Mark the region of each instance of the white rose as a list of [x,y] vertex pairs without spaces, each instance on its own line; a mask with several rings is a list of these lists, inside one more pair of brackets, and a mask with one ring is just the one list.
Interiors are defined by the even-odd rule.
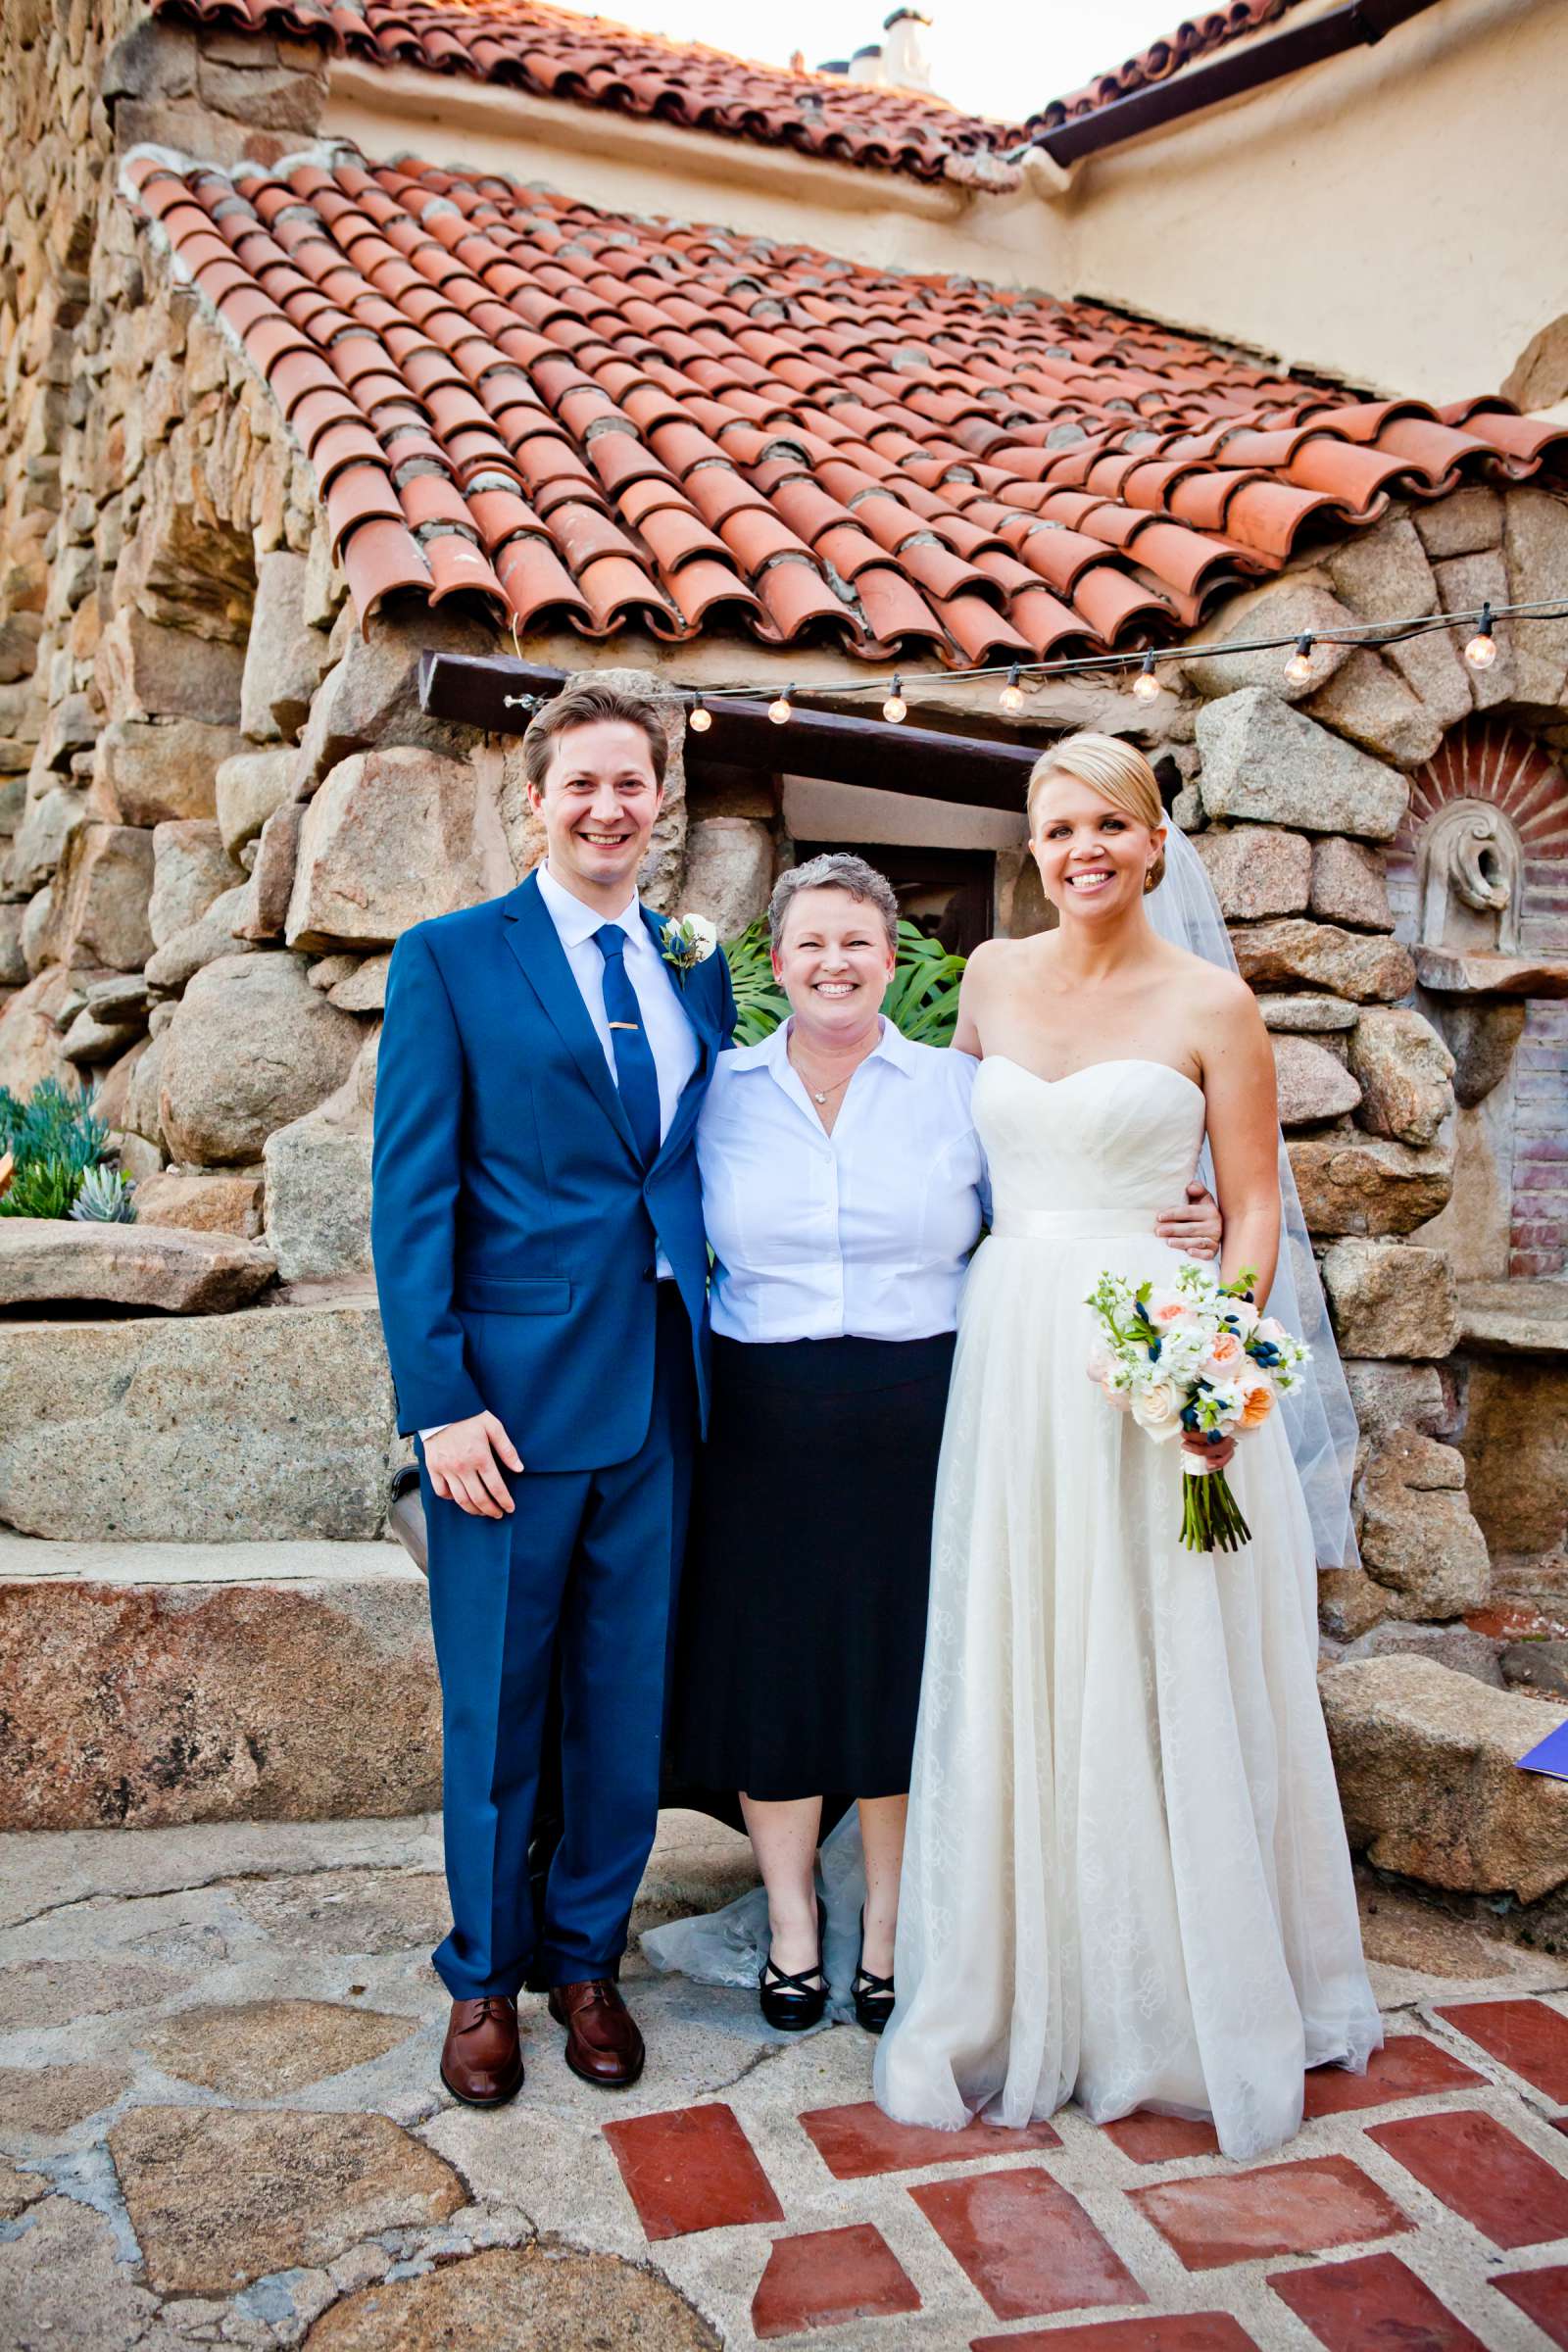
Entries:
[[1180,1428],[1176,1388],[1170,1381],[1157,1379],[1145,1384],[1134,1394],[1131,1407],[1135,1420],[1149,1435],[1162,1442]]

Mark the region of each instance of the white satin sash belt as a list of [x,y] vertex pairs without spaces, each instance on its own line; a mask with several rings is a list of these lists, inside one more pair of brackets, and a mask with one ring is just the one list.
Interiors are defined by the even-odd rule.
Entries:
[[991,1229],[996,1238],[1043,1241],[1065,1241],[1133,1238],[1154,1239],[1153,1227],[1156,1211],[1149,1207],[1123,1211],[1093,1209],[998,1209]]

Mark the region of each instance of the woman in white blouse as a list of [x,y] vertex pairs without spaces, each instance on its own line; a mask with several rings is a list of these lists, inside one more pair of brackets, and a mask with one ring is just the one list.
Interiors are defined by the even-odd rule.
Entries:
[[694,1786],[737,1788],[768,1894],[772,1948],[760,1984],[763,2012],[778,2027],[815,2024],[825,2006],[813,1871],[824,1793],[858,1797],[867,1874],[858,2015],[875,2031],[889,2015],[898,1882],[924,1639],[932,1505],[961,1276],[982,1229],[983,1161],[968,1110],[975,1061],[906,1040],[879,1011],[896,960],[898,908],[890,884],[858,857],[829,854],[783,875],[769,908],[774,963],[793,1016],[762,1043],[722,1054],[698,1127],[705,1219],[712,1252],[713,1406],[686,1574],[674,1761],[678,1780]]
[[[962,1275],[983,1227],[985,1165],[968,1107],[978,1063],[964,1054],[910,1043],[879,1011],[897,955],[898,905],[888,881],[857,856],[829,853],[782,875],[768,908],[774,964],[792,1014],[765,1042],[722,1054],[699,1125],[698,1147],[712,1272],[713,1401],[685,1577],[673,1738],[674,1776],[689,1788],[737,1788],[767,1893],[771,1946],[760,1984],[763,2014],[778,2028],[812,2026],[826,2008],[814,1869],[824,1794],[858,1799],[867,1885],[855,2012],[876,2034],[891,2014],[899,1877],[925,1635],[933,1499]],[[1218,1236],[1212,1203],[1160,1220],[1167,1234]]]

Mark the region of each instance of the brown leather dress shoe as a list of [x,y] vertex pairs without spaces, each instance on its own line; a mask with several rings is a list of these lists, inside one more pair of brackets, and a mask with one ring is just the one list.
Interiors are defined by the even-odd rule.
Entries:
[[584,2081],[605,2087],[630,2087],[644,2070],[645,2046],[639,2030],[626,2008],[615,1984],[608,1980],[595,1980],[556,1986],[549,1992],[549,2013],[566,2028],[565,2059],[570,2070]]
[[519,2045],[516,2001],[512,1997],[492,1995],[474,1999],[454,1999],[440,2064],[441,2079],[453,2096],[471,2107],[495,2107],[509,2102],[522,2085],[524,2071]]

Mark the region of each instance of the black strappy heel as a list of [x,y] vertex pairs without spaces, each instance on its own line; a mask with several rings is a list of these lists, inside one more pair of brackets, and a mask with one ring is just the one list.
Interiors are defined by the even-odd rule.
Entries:
[[760,1976],[760,2004],[764,2020],[776,2030],[791,2032],[806,2030],[819,2023],[825,2012],[829,1991],[821,1962],[822,1921],[818,1905],[818,1960],[810,1969],[791,1975],[779,1969],[769,1951]]
[[[857,2019],[862,2029],[874,2035],[882,2034],[896,2002],[895,1978],[876,1976],[863,1967],[863,1958],[858,1964],[852,1986],[852,1999]],[[861,1950],[863,1956],[863,1910],[861,1916]]]

